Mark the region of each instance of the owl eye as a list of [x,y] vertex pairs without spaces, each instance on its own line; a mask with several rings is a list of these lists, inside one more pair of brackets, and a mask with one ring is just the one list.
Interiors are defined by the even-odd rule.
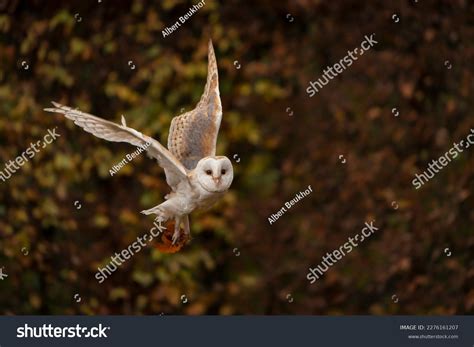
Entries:
[[204,172],[208,175],[211,175],[212,173],[212,171],[211,170],[207,170]]
[[226,171],[225,169],[222,169],[221,172],[222,175],[225,175]]

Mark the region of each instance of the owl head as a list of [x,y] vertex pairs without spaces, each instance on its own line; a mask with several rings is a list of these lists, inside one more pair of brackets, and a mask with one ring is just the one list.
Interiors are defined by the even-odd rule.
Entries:
[[195,170],[197,179],[202,188],[209,192],[216,193],[228,190],[233,180],[233,168],[230,160],[224,156],[216,156],[212,157],[206,157],[200,160],[197,165]]

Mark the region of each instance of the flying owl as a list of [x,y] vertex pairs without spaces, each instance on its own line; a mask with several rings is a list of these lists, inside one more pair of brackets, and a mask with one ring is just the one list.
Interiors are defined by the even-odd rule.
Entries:
[[208,45],[208,71],[207,80],[203,94],[195,109],[173,118],[171,124],[168,139],[168,150],[158,141],[127,126],[125,120],[122,115],[122,124],[117,124],[63,105],[52,101],[54,108],[46,108],[45,111],[65,114],[66,118],[73,120],[75,124],[97,137],[114,142],[126,142],[136,146],[143,146],[147,145],[146,150],[149,156],[156,159],[165,172],[167,184],[171,187],[171,192],[164,197],[166,201],[150,209],[141,212],[146,215],[155,214],[157,220],[164,222],[174,218],[175,225],[172,240],[174,244],[180,237],[180,227],[182,222],[187,238],[190,234],[190,229],[188,215],[196,209],[205,209],[210,207],[218,201],[229,189],[233,180],[233,167],[231,162],[226,156],[216,156],[216,143],[222,117],[222,107],[220,97],[217,64],[211,39]]

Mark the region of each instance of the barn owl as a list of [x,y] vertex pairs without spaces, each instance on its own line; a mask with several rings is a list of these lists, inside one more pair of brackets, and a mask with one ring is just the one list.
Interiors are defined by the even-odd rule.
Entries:
[[168,139],[168,149],[152,138],[143,134],[132,128],[128,127],[123,116],[121,124],[117,124],[63,105],[52,101],[54,108],[44,108],[45,111],[64,114],[66,118],[73,120],[75,124],[97,137],[114,142],[126,142],[136,146],[143,146],[147,145],[146,150],[149,156],[156,159],[165,172],[166,180],[171,189],[164,202],[150,209],[141,212],[146,215],[155,214],[157,220],[163,222],[174,218],[175,227],[172,239],[173,244],[179,239],[181,222],[188,237],[190,232],[188,215],[196,209],[205,209],[210,207],[218,201],[229,189],[233,180],[233,167],[231,162],[226,156],[215,156],[217,138],[222,116],[222,108],[219,89],[217,64],[211,39],[208,45],[208,71],[207,80],[203,94],[195,109],[173,118],[171,124]]

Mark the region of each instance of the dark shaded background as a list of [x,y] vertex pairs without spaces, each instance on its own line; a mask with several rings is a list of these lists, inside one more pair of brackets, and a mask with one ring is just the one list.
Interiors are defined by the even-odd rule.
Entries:
[[[0,182],[0,266],[9,277],[0,282],[0,312],[8,314],[264,314],[466,314],[474,311],[473,152],[465,151],[419,191],[411,185],[412,177],[466,136],[473,125],[474,4],[468,1],[309,1],[207,1],[203,8],[171,35],[163,39],[161,30],[177,21],[193,3],[185,1],[4,1],[0,1],[0,168],[57,125],[62,138],[42,151],[7,182]],[[212,211],[191,215],[192,240],[180,253],[168,255],[148,246],[100,285],[94,277],[97,267],[151,228],[152,219],[138,212],[159,204],[168,190],[161,167],[143,155],[111,178],[108,170],[135,148],[96,139],[60,116],[41,111],[52,99],[117,122],[124,113],[129,125],[166,143],[171,117],[194,107],[203,91],[207,69],[207,40],[211,37],[214,43],[219,69],[224,116],[218,143],[218,153],[233,158],[236,175],[231,191]],[[380,231],[329,269],[323,278],[311,286],[305,277],[309,266],[316,266],[326,252],[338,248],[373,218]],[[305,91],[309,81],[315,79],[373,32],[378,44],[310,99]],[[266,218],[311,184],[314,191],[270,227]],[[180,295],[186,295],[188,302],[182,305]]]

